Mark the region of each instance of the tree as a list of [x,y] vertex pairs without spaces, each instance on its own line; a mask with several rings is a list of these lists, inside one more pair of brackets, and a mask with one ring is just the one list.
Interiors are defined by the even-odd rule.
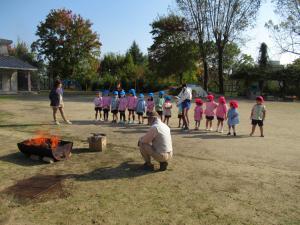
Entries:
[[276,7],[275,13],[280,16],[281,20],[280,24],[275,24],[271,19],[267,24],[266,22],[266,27],[271,31],[272,37],[283,53],[287,52],[293,54],[300,55],[300,0],[272,0]]
[[219,88],[219,92],[223,94],[224,92],[224,79],[223,75],[224,65],[224,51],[227,44],[236,39],[240,37],[241,32],[243,31],[251,25],[252,25],[256,18],[259,9],[261,5],[261,0],[235,0],[213,1],[207,0],[208,8],[207,6],[208,22],[205,24],[208,26],[207,28],[213,35],[215,42],[215,46],[217,50],[218,54],[218,66]]
[[145,58],[142,52],[141,52],[139,47],[135,41],[133,41],[133,42],[127,53],[131,54],[134,64],[139,65],[143,64],[145,62]]
[[208,56],[210,53],[211,47],[210,43],[211,39],[210,37],[210,33],[207,29],[207,24],[208,20],[207,15],[208,6],[207,1],[199,0],[176,0],[177,4],[179,8],[183,13],[189,22],[190,26],[189,25],[189,30],[195,36],[198,46],[198,50],[199,58],[202,62],[204,71],[203,87],[207,92],[208,90],[209,69],[208,64]]
[[163,76],[168,77],[174,75],[179,78],[179,82],[182,83],[183,81],[183,76],[184,72],[189,70],[195,68],[197,52],[195,47],[195,43],[191,41],[189,36],[185,28],[186,24],[184,18],[172,14],[165,17],[160,17],[151,24],[152,28],[151,34],[153,35],[154,42],[152,46],[148,49],[149,53],[149,60],[150,68],[154,70],[159,76]]
[[32,49],[37,52],[39,57],[43,58],[48,64],[48,70],[53,79],[55,75],[61,78],[69,78],[83,80],[87,80],[83,77],[89,77],[91,73],[95,73],[97,70],[95,62],[100,55],[100,48],[101,44],[98,37],[98,34],[91,30],[92,23],[88,20],[83,19],[80,15],[72,13],[72,10],[60,9],[55,10],[51,10],[44,21],[43,21],[38,25],[36,34],[38,38],[32,45]]

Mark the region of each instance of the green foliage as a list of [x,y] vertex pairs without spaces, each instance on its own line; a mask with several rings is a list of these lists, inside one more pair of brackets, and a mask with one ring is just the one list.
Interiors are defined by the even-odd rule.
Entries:
[[132,56],[133,62],[136,65],[140,65],[144,64],[147,59],[148,58],[144,56],[136,42],[134,41],[128,51],[127,54],[130,54]]
[[183,81],[183,74],[187,71],[191,70],[196,69],[197,48],[196,45],[190,38],[186,31],[185,26],[186,28],[185,20],[181,17],[172,14],[165,17],[160,17],[151,24],[152,28],[151,34],[153,35],[154,43],[149,49],[149,64],[151,69],[161,77],[169,77],[173,75],[179,78],[179,82],[182,83]]
[[88,20],[83,19],[80,15],[72,13],[72,10],[60,9],[56,10],[51,10],[44,21],[43,21],[38,25],[36,34],[38,38],[32,45],[32,49],[37,52],[39,57],[43,58],[48,64],[48,71],[52,77],[56,77],[73,79],[77,79],[85,83],[94,75],[98,68],[96,61],[100,54],[100,48],[101,44],[97,34],[91,30],[92,23]]

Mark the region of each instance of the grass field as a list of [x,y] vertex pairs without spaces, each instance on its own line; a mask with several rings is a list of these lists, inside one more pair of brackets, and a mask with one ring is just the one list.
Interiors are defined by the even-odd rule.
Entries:
[[[73,125],[51,125],[51,112],[47,96],[16,96],[12,98],[0,98],[0,193],[0,224],[17,225],[40,225],[65,224],[76,225],[101,224],[108,225],[113,224],[162,225],[225,224],[300,225],[300,103],[267,102],[267,118],[265,124],[265,138],[256,137],[249,137],[250,129],[249,115],[253,102],[240,99],[240,108],[241,122],[237,129],[238,137],[231,137],[213,132],[205,132],[201,123],[202,130],[183,134],[177,127],[177,118],[174,111],[171,123],[174,152],[174,157],[170,163],[168,171],[159,173],[146,173],[137,171],[136,167],[142,163],[137,146],[137,139],[147,130],[147,126],[132,125],[123,127],[108,124],[96,124],[93,120],[94,113],[91,96],[71,96],[65,98],[65,110]],[[46,164],[30,160],[18,152],[16,143],[33,136],[35,132],[43,130],[56,134],[74,142],[74,151],[70,160],[51,164]],[[37,175],[65,175],[59,193],[50,193],[38,199],[30,201],[22,201],[4,193],[5,190],[19,181]],[[108,148],[105,153],[88,152],[86,139],[93,132],[102,132],[108,135]]]

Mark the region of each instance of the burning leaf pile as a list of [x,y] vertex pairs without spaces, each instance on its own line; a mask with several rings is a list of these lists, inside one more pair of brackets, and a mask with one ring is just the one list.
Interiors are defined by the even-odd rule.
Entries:
[[55,135],[51,135],[45,132],[38,132],[38,134],[34,138],[24,141],[24,144],[29,146],[33,146],[45,148],[50,148],[54,150],[56,149],[59,143],[59,137]]

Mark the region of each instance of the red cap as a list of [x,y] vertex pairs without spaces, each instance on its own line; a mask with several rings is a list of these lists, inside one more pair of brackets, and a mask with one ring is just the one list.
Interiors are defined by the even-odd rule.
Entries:
[[211,95],[207,95],[207,99],[211,101],[215,100],[214,99],[214,96],[210,94]]
[[200,98],[196,98],[198,99],[195,99],[195,103],[198,104],[202,105],[203,103],[203,102]]
[[219,97],[219,101],[218,99],[219,103],[223,104],[227,104],[226,103],[225,97],[224,98],[223,96]]
[[230,106],[232,106],[234,108],[238,108],[238,102],[236,100],[232,100],[231,102],[230,100]]
[[264,98],[261,96],[257,96],[256,99],[257,101],[264,102]]

